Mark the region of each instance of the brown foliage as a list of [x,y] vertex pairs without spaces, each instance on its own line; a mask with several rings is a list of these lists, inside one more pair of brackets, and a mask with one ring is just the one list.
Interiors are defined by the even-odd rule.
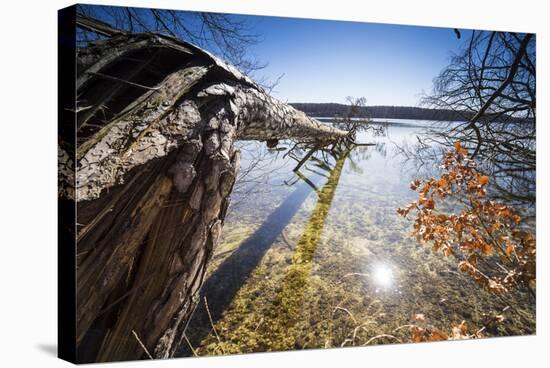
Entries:
[[481,338],[485,336],[483,333],[483,328],[471,333],[469,331],[466,321],[462,321],[459,325],[452,326],[450,333],[444,331],[428,325],[423,314],[416,314],[414,317],[414,324],[409,325],[410,339],[411,342],[429,342],[477,338]]
[[[416,215],[413,228],[413,235],[420,243],[431,244],[434,252],[442,251],[445,256],[453,256],[459,259],[458,269],[471,276],[473,280],[485,289],[493,293],[502,293],[514,288],[525,287],[532,292],[536,279],[536,241],[534,235],[526,229],[519,214],[507,205],[489,200],[486,195],[486,186],[491,178],[480,173],[475,164],[467,155],[468,151],[457,142],[452,150],[444,155],[442,166],[443,172],[440,177],[427,180],[416,179],[411,184],[411,189],[419,193],[418,200],[396,211],[405,218],[412,210]],[[439,208],[441,204],[454,205],[455,211],[444,211]],[[459,204],[447,200],[452,197],[457,200]]]

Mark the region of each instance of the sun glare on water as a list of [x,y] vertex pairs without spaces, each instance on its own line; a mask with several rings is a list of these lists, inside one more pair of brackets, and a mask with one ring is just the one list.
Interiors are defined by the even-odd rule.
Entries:
[[393,284],[394,276],[392,270],[387,265],[383,264],[376,264],[373,270],[373,282],[379,287],[384,289],[389,287]]

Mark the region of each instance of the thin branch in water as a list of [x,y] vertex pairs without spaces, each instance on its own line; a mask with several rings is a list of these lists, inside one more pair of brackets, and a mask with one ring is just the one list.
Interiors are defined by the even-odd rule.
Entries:
[[343,307],[338,306],[333,309],[333,314],[337,311],[339,310],[345,312],[353,321],[356,325],[358,323],[357,321],[351,312],[347,309]]
[[132,332],[137,341],[141,347],[148,357],[152,360],[154,359],[145,346],[142,342],[139,337],[135,331],[136,330],[132,330]]
[[226,354],[222,344],[220,336],[218,334],[213,321],[208,304],[206,296],[204,298],[205,307],[206,307],[207,314],[209,318],[210,323],[214,333],[217,339],[219,348],[220,348],[223,354]]
[[183,333],[183,337],[187,343],[190,349],[195,357],[198,357],[198,355],[196,351],[192,345],[185,332]]

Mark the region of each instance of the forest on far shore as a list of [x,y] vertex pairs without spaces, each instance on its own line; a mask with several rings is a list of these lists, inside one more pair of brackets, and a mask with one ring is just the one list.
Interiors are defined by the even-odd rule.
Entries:
[[[446,121],[466,121],[472,118],[474,114],[472,112],[451,110],[405,106],[362,106],[357,108],[356,116],[364,118],[399,119]],[[345,115],[349,109],[349,105],[337,103],[289,103],[295,108],[304,112],[310,116],[315,117],[335,117]],[[509,117],[509,121],[514,121],[519,122],[523,119]],[[488,114],[484,118],[489,121],[491,116]]]

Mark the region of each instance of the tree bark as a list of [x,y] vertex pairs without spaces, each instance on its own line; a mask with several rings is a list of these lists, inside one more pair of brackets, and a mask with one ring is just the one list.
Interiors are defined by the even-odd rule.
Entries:
[[[76,203],[77,211],[77,343],[79,362],[104,361],[170,357],[174,354],[195,305],[209,259],[219,238],[233,185],[239,168],[239,153],[233,145],[237,139],[269,140],[295,138],[302,140],[333,140],[347,133],[324,125],[268,95],[263,89],[234,68],[193,45],[164,36],[147,34],[119,34],[79,50],[77,89],[78,104],[75,114],[78,127],[76,147],[69,142],[62,142],[59,148],[59,196]],[[77,186],[71,186],[73,175]]]

